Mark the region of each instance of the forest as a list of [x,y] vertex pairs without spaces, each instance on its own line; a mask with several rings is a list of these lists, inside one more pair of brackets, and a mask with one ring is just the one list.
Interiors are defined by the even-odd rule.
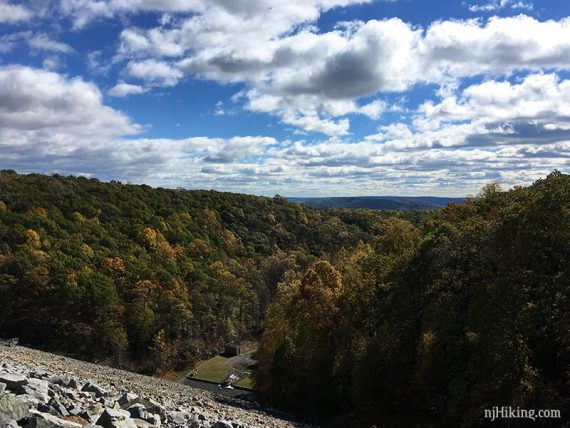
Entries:
[[570,176],[557,171],[529,186],[505,191],[491,183],[465,202],[430,211],[319,210],[275,196],[271,198],[207,191],[174,190],[84,178],[34,174],[24,175],[5,169],[0,172],[0,337],[19,337],[24,344],[149,374],[187,367],[194,361],[215,354],[226,341],[249,337],[260,339],[256,385],[262,399],[320,422],[330,417],[355,422],[401,421],[403,417],[449,425],[473,426],[480,422],[484,409],[503,405],[570,410]]

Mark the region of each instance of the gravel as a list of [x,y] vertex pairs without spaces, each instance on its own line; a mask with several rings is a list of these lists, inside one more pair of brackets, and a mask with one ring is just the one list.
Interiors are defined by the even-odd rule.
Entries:
[[[14,417],[23,415],[21,400],[26,400],[30,411],[26,419],[20,420],[20,425],[34,426],[43,420],[43,426],[58,424],[53,419],[59,420],[62,426],[83,426],[96,425],[115,426],[174,427],[185,426],[197,428],[228,427],[236,428],[265,427],[302,427],[306,426],[282,416],[253,402],[219,396],[213,393],[165,380],[81,361],[20,346],[7,346],[0,343],[0,384],[6,384],[5,392],[0,391],[0,398],[4,399],[5,407],[11,409],[11,415],[0,415],[0,425],[5,426],[15,423]],[[146,421],[136,418],[128,419],[132,416],[147,416]],[[62,417],[63,412],[70,414]]]

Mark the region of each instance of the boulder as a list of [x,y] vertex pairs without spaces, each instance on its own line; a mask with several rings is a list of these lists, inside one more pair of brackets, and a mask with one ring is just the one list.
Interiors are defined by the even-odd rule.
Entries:
[[28,416],[29,414],[29,408],[28,403],[24,400],[18,397],[8,394],[3,394],[0,398],[0,420],[13,420],[18,421]]
[[63,387],[76,388],[77,388],[77,381],[76,381],[68,375],[57,375],[49,378],[49,382],[53,384],[56,384]]
[[54,398],[53,398],[49,401],[48,405],[54,409],[59,415],[64,416],[68,416],[69,414],[66,408],[58,399]]
[[0,420],[0,428],[20,428],[16,421],[12,420]]
[[29,384],[18,387],[15,393],[19,395],[25,394],[31,397],[39,403],[47,403],[50,397],[48,383],[45,381],[33,378],[29,378]]
[[106,408],[99,418],[96,422],[97,425],[100,425],[104,428],[117,428],[121,427],[130,428],[136,428],[136,424],[130,419],[130,415],[127,411],[119,409]]
[[32,414],[28,421],[26,428],[80,428],[84,425],[78,423],[60,418],[47,413],[42,413],[35,411],[31,411]]
[[144,405],[138,403],[129,407],[127,410],[132,418],[142,419],[143,420],[147,420],[149,415],[147,410]]
[[161,425],[161,420],[160,415],[156,414],[149,413],[146,419],[145,420],[150,423],[153,427],[160,427]]
[[39,369],[35,368],[37,369],[34,369],[29,372],[29,376],[30,378],[34,378],[44,380],[50,377],[50,376],[46,371]]
[[118,398],[117,402],[118,402],[120,406],[124,406],[130,404],[134,402],[139,398],[138,395],[131,393],[125,392]]
[[90,392],[92,393],[98,398],[102,397],[107,394],[107,392],[99,386],[94,383],[90,382],[87,382],[83,387],[81,390],[86,392]]
[[180,411],[173,411],[168,413],[168,420],[173,423],[177,425],[185,425],[187,418],[188,420],[188,415],[186,412]]
[[234,428],[232,424],[230,422],[226,421],[219,421],[215,423],[212,428]]
[[9,390],[14,390],[21,386],[28,385],[28,379],[22,375],[18,374],[8,373],[0,373],[0,383],[4,383]]

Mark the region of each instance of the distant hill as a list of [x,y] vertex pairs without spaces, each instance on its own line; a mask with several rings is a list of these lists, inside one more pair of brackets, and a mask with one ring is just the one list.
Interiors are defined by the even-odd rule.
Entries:
[[410,197],[388,196],[365,196],[363,197],[330,197],[286,198],[291,202],[305,204],[320,209],[340,208],[361,209],[386,210],[430,210],[445,207],[450,201],[459,204],[464,203],[464,198],[428,197]]

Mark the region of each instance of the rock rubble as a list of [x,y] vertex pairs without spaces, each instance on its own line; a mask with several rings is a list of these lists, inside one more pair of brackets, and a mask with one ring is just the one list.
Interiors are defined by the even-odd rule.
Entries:
[[0,428],[150,428],[167,427],[213,428],[292,427],[301,425],[266,414],[260,409],[246,409],[218,402],[213,394],[168,381],[84,362],[18,346],[4,346],[0,344]]

